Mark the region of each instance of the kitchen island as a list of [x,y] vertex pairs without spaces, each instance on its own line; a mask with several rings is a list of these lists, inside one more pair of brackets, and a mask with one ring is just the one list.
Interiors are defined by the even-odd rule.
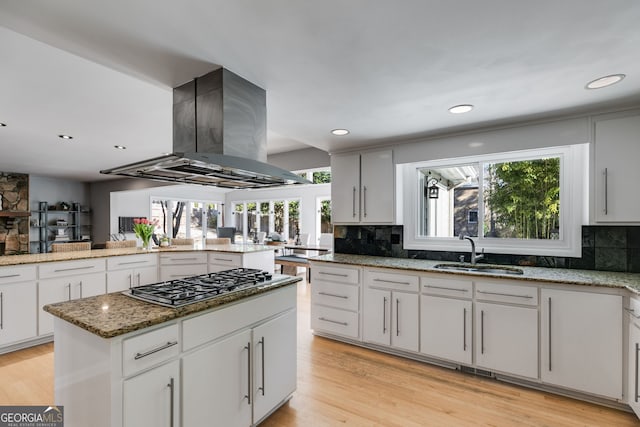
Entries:
[[177,308],[166,307],[138,300],[119,293],[114,293],[48,305],[43,308],[54,316],[55,348],[55,400],[58,405],[64,405],[66,426],[118,427],[231,425],[248,426],[257,424],[290,398],[296,386],[296,282],[302,278],[285,276],[271,285],[259,286]]

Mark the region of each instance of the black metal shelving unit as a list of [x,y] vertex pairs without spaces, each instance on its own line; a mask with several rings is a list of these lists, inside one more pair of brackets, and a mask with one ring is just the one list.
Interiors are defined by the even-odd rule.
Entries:
[[[81,211],[80,203],[72,203],[69,210],[61,210],[54,208],[47,202],[38,202],[38,210],[32,212],[37,213],[38,223],[36,227],[38,230],[38,241],[32,243],[38,243],[38,252],[43,253],[48,253],[52,243],[56,242],[55,238],[59,229],[64,229],[68,231],[69,242],[81,240],[82,230],[82,226],[81,215],[88,212]],[[66,214],[67,225],[50,224],[50,221],[56,220]],[[67,241],[57,241],[64,244]]]

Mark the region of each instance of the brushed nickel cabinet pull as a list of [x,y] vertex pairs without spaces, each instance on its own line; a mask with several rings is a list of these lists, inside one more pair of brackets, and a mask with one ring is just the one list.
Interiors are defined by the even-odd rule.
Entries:
[[366,186],[363,186],[363,207],[364,217],[367,217],[366,200],[367,189]]
[[265,394],[265,340],[263,336],[258,343],[261,344],[261,351],[262,355],[261,362],[262,374],[261,376],[262,386],[258,388],[258,391],[261,391],[263,397]]
[[139,352],[134,356],[134,360],[138,360],[145,357],[163,350],[169,348],[178,344],[178,341],[168,341],[167,343],[155,348],[143,353],[139,353]]
[[141,284],[141,274],[139,273],[137,273],[137,285],[140,286]]
[[79,283],[79,292],[80,298],[82,298],[83,292],[83,284],[81,280]]
[[4,329],[3,328],[3,294],[4,293],[0,292],[0,330]]
[[91,269],[96,267],[94,266],[85,266],[81,267],[67,268],[61,269],[57,269],[53,271],[55,272],[60,272],[77,270]]
[[636,319],[640,319],[640,316],[635,314],[634,311],[634,309],[631,309],[624,307],[624,310],[628,312],[632,317]]
[[345,299],[347,299],[350,297],[346,296],[335,294],[324,292],[320,292],[317,294],[321,295],[333,297]]
[[233,262],[233,259],[226,259],[218,258],[214,258],[215,261]]
[[170,427],[174,427],[174,378],[172,377],[171,376],[169,384],[167,384],[167,388],[168,386],[170,390]]
[[382,279],[376,278],[372,281],[379,282],[396,284],[410,285],[412,283],[408,282],[396,281]]
[[356,215],[356,188],[357,187],[353,186],[353,195],[352,199],[353,209],[353,216],[355,219]]
[[386,311],[387,299],[385,296],[383,299],[383,334],[386,334]]
[[603,174],[604,178],[604,208],[603,210],[605,215],[609,214],[608,213],[608,169],[604,168]]
[[341,277],[348,277],[348,275],[346,274],[333,273],[327,272],[322,272],[322,271],[317,274],[321,275],[325,275]]
[[511,297],[523,298],[530,299],[534,296],[526,295],[510,294],[506,293],[502,293],[486,291],[477,290],[477,293],[500,296]]
[[399,336],[399,299],[396,298],[396,336]]
[[135,261],[121,262],[117,264],[119,265],[126,265],[137,264],[146,263],[149,261],[145,260],[137,260],[139,261]]
[[343,326],[347,326],[349,324],[346,322],[342,322],[329,319],[322,317],[320,317],[319,320],[328,322],[341,325]]
[[485,311],[481,310],[481,354],[484,354],[484,312]]
[[463,351],[466,351],[467,348],[466,343],[466,308],[463,308]]
[[6,275],[0,276],[0,279],[7,278],[15,277],[19,277],[21,275],[19,274],[9,274],[11,275]]
[[248,400],[248,404],[251,405],[251,351],[251,344],[252,343],[248,342],[244,349],[247,349],[248,353],[247,360],[247,379],[248,377],[247,384],[247,395],[243,396]]
[[132,286],[132,274],[130,274],[128,275],[129,283],[129,287],[131,290]]
[[443,290],[447,290],[463,292],[468,292],[468,290],[466,289],[461,289],[445,287],[428,285],[425,285],[425,288],[439,289]]
[[638,392],[639,386],[638,381],[638,377],[639,371],[638,373],[639,365],[639,357],[640,347],[639,343],[635,343],[635,387],[634,398],[635,402],[638,402],[638,397],[639,399]]
[[68,291],[68,301],[71,301],[71,283],[69,283],[66,287]]
[[551,371],[552,369],[552,334],[551,323],[552,319],[551,310],[552,303],[551,302],[551,297],[549,297],[548,302],[548,370]]

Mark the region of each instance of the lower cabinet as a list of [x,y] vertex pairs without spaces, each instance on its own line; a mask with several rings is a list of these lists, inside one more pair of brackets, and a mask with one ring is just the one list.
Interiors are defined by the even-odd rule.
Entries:
[[416,352],[419,350],[419,297],[418,293],[419,277],[397,274],[393,274],[369,270],[365,270],[365,286],[363,306],[363,335],[364,341]]
[[123,427],[172,427],[180,425],[180,363],[177,359],[122,382],[123,384]]
[[622,349],[622,296],[555,289],[541,289],[541,376],[542,382],[610,398],[621,399],[623,386]]
[[471,365],[472,361],[472,302],[468,300],[462,300],[437,296],[421,295],[420,338],[420,353],[464,364]]
[[0,346],[8,345],[17,342],[27,340],[36,336],[36,283],[32,281],[7,284],[0,284]]
[[288,397],[296,389],[296,311],[292,310],[276,318],[253,328],[244,330],[207,346],[183,358],[183,406],[184,410],[183,423],[184,427],[212,425],[212,413],[215,418],[215,425],[234,426],[247,426],[259,422]]
[[480,368],[517,375],[534,379],[538,379],[538,314],[536,308],[510,306],[492,303],[478,303],[475,308],[475,318],[476,340],[475,354],[476,366]]
[[630,298],[629,323],[628,372],[628,385],[627,402],[636,415],[640,416],[640,300]]

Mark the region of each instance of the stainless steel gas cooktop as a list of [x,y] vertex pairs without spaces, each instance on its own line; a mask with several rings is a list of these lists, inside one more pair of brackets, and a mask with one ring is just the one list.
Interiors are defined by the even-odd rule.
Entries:
[[149,302],[169,307],[180,307],[185,305],[226,295],[253,287],[269,285],[286,280],[288,276],[276,275],[256,269],[238,268],[228,270],[147,285],[132,288],[124,292],[126,295]]

